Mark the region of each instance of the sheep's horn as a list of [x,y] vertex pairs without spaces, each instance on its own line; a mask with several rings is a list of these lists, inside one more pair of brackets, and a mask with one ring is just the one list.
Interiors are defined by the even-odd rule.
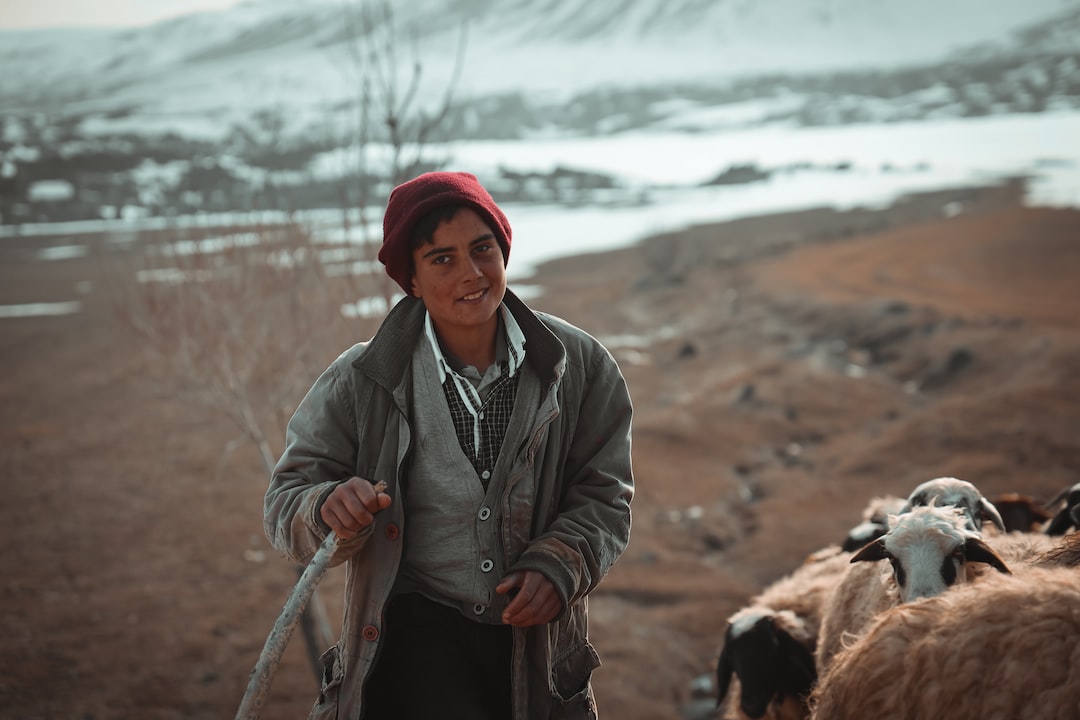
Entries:
[[987,498],[981,497],[979,504],[979,509],[984,518],[989,518],[998,529],[1002,532],[1007,532],[1004,522],[997,508]]
[[1070,493],[1075,490],[1080,489],[1080,484],[1078,484],[1073,486],[1065,487],[1049,502],[1049,506],[1051,507],[1065,500]]

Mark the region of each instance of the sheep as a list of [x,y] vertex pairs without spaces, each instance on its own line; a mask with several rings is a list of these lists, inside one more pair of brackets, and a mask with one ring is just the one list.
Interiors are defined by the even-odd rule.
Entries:
[[849,564],[851,554],[832,545],[811,554],[799,568],[768,586],[729,618],[723,646],[717,662],[717,707],[729,698],[724,718],[763,718],[794,720],[806,717],[805,699],[816,680],[814,655],[825,597]]
[[[1010,570],[976,531],[969,530],[970,516],[957,507],[920,506],[898,515],[890,516],[890,531],[867,545],[849,560],[853,564],[846,572],[829,598],[824,611],[815,655],[818,673],[823,672],[850,637],[859,635],[875,616],[893,606],[920,598],[938,595],[951,585],[968,580],[967,562],[987,563],[1004,574]],[[890,560],[891,567],[881,568],[869,561]]]
[[812,652],[806,647],[809,642],[805,621],[788,610],[777,611],[761,606],[751,606],[742,609],[730,618],[717,666],[718,707],[727,694],[734,676],[738,677],[738,703],[731,702],[725,718],[762,718],[768,713],[772,719],[799,720],[805,716],[804,698],[808,696],[817,678]]
[[888,515],[899,513],[905,503],[905,499],[890,495],[872,498],[863,512],[863,521],[850,530],[841,545],[842,550],[852,552],[860,549],[868,543],[885,534],[888,530]]
[[1005,532],[1041,532],[1048,522],[1054,515],[1036,501],[1033,497],[1013,492],[1000,494],[993,499],[992,503],[999,513],[1003,521]]
[[972,483],[952,477],[940,477],[920,483],[910,494],[900,513],[908,512],[916,507],[927,506],[954,506],[964,510],[969,530],[981,531],[985,520],[989,519],[1000,532],[1006,532],[1005,524],[996,508]]
[[1064,501],[1064,505],[1060,511],[1054,515],[1045,529],[1047,535],[1063,535],[1072,527],[1080,530],[1080,482],[1072,486],[1062,491],[1049,505],[1053,506]]
[[1031,559],[1031,565],[1045,567],[1059,567],[1076,568],[1080,567],[1080,532],[1063,537],[1053,546]]
[[1080,574],[1073,568],[1025,568],[1012,575],[995,576],[993,582],[957,586],[941,595],[892,608],[877,618],[857,643],[838,654],[829,669],[823,673],[811,697],[812,717],[824,720],[861,720],[865,718],[903,717],[908,720],[936,720],[940,718],[1032,718],[1038,720],[1073,720],[1080,717],[1080,620]]

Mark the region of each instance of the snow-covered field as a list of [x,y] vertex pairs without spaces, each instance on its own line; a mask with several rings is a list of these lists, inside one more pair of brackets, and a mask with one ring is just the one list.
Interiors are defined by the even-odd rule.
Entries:
[[[558,165],[611,174],[621,183],[620,202],[600,205],[530,204],[505,203],[515,233],[511,277],[526,278],[537,263],[560,256],[612,249],[634,243],[651,234],[677,230],[695,224],[819,206],[842,208],[885,206],[903,193],[990,183],[1013,176],[1031,176],[1029,204],[1080,207],[1080,111],[876,125],[809,128],[778,126],[703,133],[637,133],[599,137],[499,142],[462,142],[447,147],[451,168],[471,171],[495,187],[500,166],[520,171],[548,172]],[[78,234],[126,224],[122,221],[90,221],[42,225],[0,226],[0,238],[16,234]],[[727,166],[751,165],[770,173],[765,180],[739,185],[702,185]],[[302,218],[325,229],[340,221],[340,210],[303,213]],[[174,223],[211,224],[224,219],[204,216],[170,220]],[[156,227],[164,222],[153,217],[127,221],[128,227]],[[359,242],[360,231],[348,238],[326,231],[338,241]],[[381,207],[372,207],[368,219],[381,217]],[[377,237],[380,230],[377,221],[368,230]]]
[[[516,169],[549,170],[558,165],[609,172],[642,189],[648,204],[603,207],[507,206],[516,233],[511,274],[526,277],[534,264],[554,257],[620,247],[659,232],[675,231],[693,224],[820,206],[841,208],[885,206],[904,193],[991,183],[1010,177],[1031,176],[1029,205],[1080,207],[1080,112],[1066,112],[899,124],[812,128],[771,127],[710,134],[635,135],[528,143],[465,143],[454,148],[453,165],[484,174],[501,164]],[[776,171],[766,180],[749,184],[697,187],[729,164],[743,164]]]

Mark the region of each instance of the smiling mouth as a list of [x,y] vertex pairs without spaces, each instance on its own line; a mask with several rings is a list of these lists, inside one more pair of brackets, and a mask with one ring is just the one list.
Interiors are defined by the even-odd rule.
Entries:
[[487,291],[486,289],[461,297],[460,300],[463,301],[470,301],[480,299]]

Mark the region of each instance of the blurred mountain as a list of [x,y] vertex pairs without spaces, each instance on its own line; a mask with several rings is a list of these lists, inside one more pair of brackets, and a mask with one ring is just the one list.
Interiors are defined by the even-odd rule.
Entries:
[[[247,0],[227,10],[197,13],[135,29],[0,31],[0,224],[138,214],[171,215],[211,211],[345,207],[387,192],[391,175],[438,164],[439,142],[477,142],[608,136],[620,133],[716,133],[766,125],[788,127],[887,123],[1080,110],[1080,0],[559,0]],[[410,159],[395,154],[384,117],[361,123],[361,80],[366,78],[401,103],[413,78],[419,82],[398,131],[416,141],[422,118],[451,96],[449,110]],[[620,185],[591,167],[504,167],[498,159],[504,178],[524,200],[549,197],[551,188],[571,188],[580,200]],[[717,182],[751,182],[766,170],[717,166]],[[359,63],[364,27],[372,28],[378,63]]]
[[[392,6],[396,30],[391,35],[403,85],[414,61],[422,67],[420,98],[436,103],[453,80],[454,57],[462,50],[462,70],[454,95],[460,100],[513,95],[526,105],[566,105],[571,98],[682,87],[716,90],[760,76],[819,77],[841,73],[880,74],[897,69],[960,62],[967,56],[989,59],[1075,54],[1080,50],[1080,0],[909,0],[903,3],[856,0],[417,0],[388,5],[366,1],[377,21],[380,8]],[[226,10],[193,14],[143,28],[106,30],[43,30],[0,33],[0,105],[6,115],[42,112],[98,118],[106,126],[164,130],[213,137],[263,111],[284,114],[294,131],[324,122],[327,111],[356,100],[357,66],[349,52],[363,5],[359,0],[249,0]]]

